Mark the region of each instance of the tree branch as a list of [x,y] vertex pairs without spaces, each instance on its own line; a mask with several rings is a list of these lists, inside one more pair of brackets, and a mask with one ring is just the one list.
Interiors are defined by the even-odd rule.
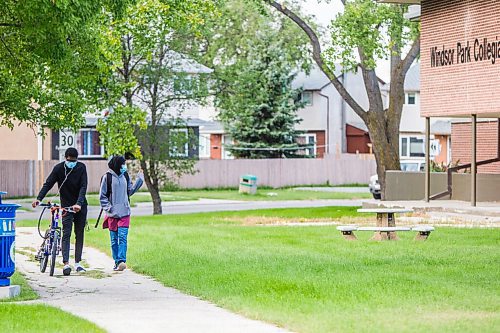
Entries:
[[405,76],[410,67],[420,52],[420,33],[414,41],[412,46],[410,50],[406,56],[402,61],[398,69],[401,72],[397,74]]
[[280,12],[289,18],[301,28],[307,35],[313,47],[313,58],[322,71],[326,75],[342,97],[358,116],[364,120],[366,117],[366,112],[354,99],[329,67],[323,60],[321,53],[321,48],[318,36],[310,26],[296,14],[276,1],[270,0],[263,0]]
[[363,48],[360,45],[358,48],[358,53],[360,57],[361,63],[359,66],[361,68],[362,72],[363,79],[369,102],[369,110],[383,110],[383,104],[378,78],[374,69],[367,69],[364,64],[366,63],[367,59],[366,55]]

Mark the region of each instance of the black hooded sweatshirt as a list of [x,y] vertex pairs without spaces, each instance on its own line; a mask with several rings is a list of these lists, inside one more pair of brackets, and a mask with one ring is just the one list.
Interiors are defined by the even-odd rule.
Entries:
[[61,162],[55,166],[41,189],[37,198],[38,201],[42,201],[55,184],[57,182],[60,193],[61,206],[66,207],[77,204],[81,206],[87,205],[86,197],[87,185],[88,183],[86,165],[78,161],[76,166],[72,169],[70,169],[65,166],[65,162]]
[[111,159],[108,163],[108,167],[112,170],[118,175],[122,174],[120,170],[122,165],[125,164],[125,158],[122,156],[115,156],[111,158]]

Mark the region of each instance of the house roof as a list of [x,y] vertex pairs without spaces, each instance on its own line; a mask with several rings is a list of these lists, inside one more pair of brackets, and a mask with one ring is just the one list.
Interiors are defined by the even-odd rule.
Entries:
[[[322,90],[323,88],[331,83],[330,79],[320,70],[318,66],[314,64],[311,69],[309,75],[302,71],[298,73],[292,84],[293,89],[301,88],[304,90]],[[334,73],[337,77],[342,75],[342,67],[336,64]],[[387,84],[382,80],[383,79],[378,78],[379,82],[383,85]]]
[[404,90],[407,91],[420,91],[420,63],[417,63],[411,67],[410,68],[407,73],[405,78],[404,85]]
[[432,134],[451,135],[451,121],[449,120],[438,120],[436,121],[431,123],[431,132]]
[[[404,90],[407,91],[414,91],[419,92],[420,90],[420,65],[419,63],[415,63],[408,71],[405,78],[404,85]],[[390,83],[382,87],[383,90],[388,91],[390,90]]]
[[194,74],[205,74],[212,73],[213,70],[201,64],[194,60],[189,58],[186,55],[170,50],[166,53],[168,54],[167,58],[171,64],[173,71],[178,72]]
[[224,129],[223,124],[217,121],[208,121],[196,118],[193,118],[188,120],[188,125],[191,126],[195,126],[199,127],[200,132],[203,133],[224,133]]
[[[314,65],[311,69],[309,75],[302,71],[298,73],[292,84],[293,89],[301,88],[304,90],[320,90],[326,85],[330,83],[330,81],[326,75],[320,70],[318,66]],[[336,71],[335,75],[340,75],[340,71]]]

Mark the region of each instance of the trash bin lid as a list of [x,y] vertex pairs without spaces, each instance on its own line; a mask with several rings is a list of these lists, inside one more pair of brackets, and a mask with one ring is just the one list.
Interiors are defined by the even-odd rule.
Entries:
[[2,195],[7,194],[7,192],[0,191],[0,212],[12,212],[16,210],[21,207],[21,205],[15,204],[3,204],[2,201]]
[[249,174],[241,176],[241,178],[249,180],[257,180],[257,176],[253,175],[250,175]]

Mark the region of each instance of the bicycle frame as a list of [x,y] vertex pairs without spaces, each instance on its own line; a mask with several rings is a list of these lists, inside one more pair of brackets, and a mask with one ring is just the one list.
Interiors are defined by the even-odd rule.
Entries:
[[[45,208],[49,208],[51,213],[51,221],[49,227],[46,231],[44,236],[40,235],[44,240],[35,259],[40,260],[40,269],[43,274],[45,271],[50,257],[50,275],[53,276],[56,263],[56,257],[61,253],[61,227],[59,226],[61,218],[61,211],[73,213],[75,212],[69,207],[63,208],[57,204],[48,202],[50,203],[39,205]],[[38,229],[40,233],[40,223],[43,212],[40,217]]]
[[[60,207],[56,205],[52,204],[50,208],[51,212],[51,223],[49,227],[49,233],[48,238],[46,238],[47,241],[45,242],[44,255],[49,256],[54,240],[54,238],[56,231],[59,231],[59,234],[61,234],[61,227],[59,226],[60,216]],[[59,255],[60,251],[60,244],[57,244],[57,255]]]

